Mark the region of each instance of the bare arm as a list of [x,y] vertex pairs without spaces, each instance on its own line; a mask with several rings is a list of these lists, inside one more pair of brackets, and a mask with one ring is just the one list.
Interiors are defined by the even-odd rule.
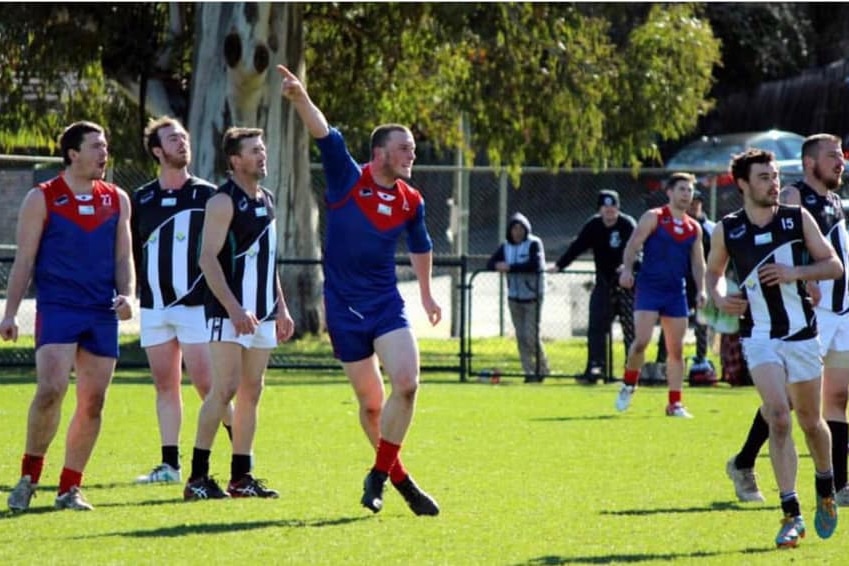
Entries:
[[287,305],[280,280],[279,273],[275,273],[275,282],[277,290],[278,302],[277,308],[276,327],[277,339],[278,343],[283,342],[291,338],[294,333],[295,326]]
[[16,317],[21,303],[32,278],[35,261],[38,251],[46,217],[46,206],[43,193],[37,189],[31,189],[24,198],[19,210],[16,232],[16,243],[17,247],[7,286],[7,298],[3,319],[0,323],[0,335],[5,340],[16,340],[18,336],[18,328]]
[[[793,185],[786,185],[781,191],[779,198],[782,204],[794,205],[801,206],[801,196],[797,187]],[[806,289],[814,305],[817,305],[821,299],[822,295],[816,281],[812,280],[806,281]]]
[[632,288],[634,283],[633,266],[638,253],[642,248],[647,238],[653,233],[657,226],[657,215],[651,210],[644,213],[641,217],[636,228],[627,242],[623,255],[623,265],[619,280],[620,286],[626,289]]
[[711,237],[710,250],[705,269],[705,282],[707,295],[711,298],[718,309],[732,315],[742,315],[747,307],[747,301],[743,299],[741,293],[726,295],[725,273],[729,259],[729,255],[724,240],[724,229],[722,223],[718,221]]
[[233,217],[233,208],[231,199],[226,194],[217,194],[207,201],[202,232],[202,239],[199,263],[208,287],[227,312],[229,318],[236,329],[237,334],[252,334],[258,325],[258,321],[254,313],[248,313],[238,301],[227,283],[226,278],[217,257],[224,245],[230,223]]
[[422,253],[410,253],[411,263],[419,284],[420,295],[423,307],[427,314],[430,322],[434,326],[440,322],[441,318],[441,308],[432,296],[431,290],[432,272],[432,251]]
[[767,264],[758,269],[759,280],[764,284],[773,285],[800,280],[822,280],[835,279],[843,275],[843,268],[834,249],[821,233],[814,219],[806,209],[802,208],[801,212],[804,240],[807,249],[813,261],[806,265],[791,266],[777,263]]
[[696,289],[696,304],[697,308],[703,308],[706,299],[704,289],[704,280],[706,265],[705,266],[704,252],[702,242],[702,233],[701,226],[695,224],[697,231],[697,236],[691,248],[691,266],[692,274]]
[[120,212],[116,235],[115,258],[115,285],[117,295],[113,303],[113,307],[120,320],[128,320],[133,316],[131,298],[135,292],[135,271],[133,261],[132,239],[130,222],[131,204],[128,196],[125,191],[118,189]]
[[319,108],[312,102],[303,83],[289,69],[282,65],[278,65],[277,69],[282,77],[281,92],[283,96],[289,100],[304,123],[307,129],[314,138],[322,138],[328,135],[329,127],[326,118]]

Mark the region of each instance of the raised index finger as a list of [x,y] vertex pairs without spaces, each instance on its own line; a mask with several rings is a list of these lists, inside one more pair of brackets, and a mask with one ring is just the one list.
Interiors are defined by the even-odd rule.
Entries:
[[297,78],[288,68],[283,65],[277,65],[277,69],[278,71],[284,78],[289,79],[297,79]]

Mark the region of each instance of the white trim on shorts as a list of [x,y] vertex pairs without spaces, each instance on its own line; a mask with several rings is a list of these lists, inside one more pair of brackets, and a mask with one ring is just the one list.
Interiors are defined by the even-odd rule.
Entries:
[[785,370],[787,384],[810,381],[820,378],[823,370],[823,361],[820,351],[819,339],[816,337],[808,340],[792,341],[786,341],[774,338],[741,338],[742,350],[750,370],[760,365],[771,363],[779,365]]
[[195,306],[176,305],[160,309],[141,308],[140,313],[140,344],[143,348],[165,343],[175,338],[181,343],[189,344],[204,343],[208,342],[208,334],[206,330],[206,321],[203,306]]
[[838,314],[828,309],[818,307],[815,311],[821,348],[820,352],[823,357],[830,351],[842,352],[849,351],[849,314]]
[[272,349],[277,346],[276,331],[276,319],[262,321],[253,334],[243,334],[237,336],[235,327],[229,318],[214,317],[207,320],[206,329],[206,337],[209,342],[232,342],[237,343],[247,349],[251,348]]

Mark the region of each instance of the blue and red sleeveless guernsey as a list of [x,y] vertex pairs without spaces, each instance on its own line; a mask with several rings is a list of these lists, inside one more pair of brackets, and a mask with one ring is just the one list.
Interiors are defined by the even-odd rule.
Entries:
[[696,221],[686,214],[680,220],[673,217],[670,209],[667,205],[650,211],[657,215],[657,225],[654,232],[644,241],[642,265],[636,279],[636,285],[655,290],[674,293],[681,292],[686,288],[686,275],[691,268],[690,256],[697,234]]
[[432,242],[426,228],[424,200],[418,191],[400,179],[391,187],[378,186],[374,181],[368,165],[361,167],[348,152],[344,139],[337,129],[331,128],[328,136],[316,140],[321,153],[327,185],[325,196],[327,207],[327,223],[323,265],[325,274],[324,289],[326,299],[345,305],[367,305],[400,297],[397,285],[395,254],[399,237],[406,231],[407,248],[410,253],[426,253],[432,249]]
[[120,214],[120,201],[117,187],[102,181],[94,181],[92,195],[75,195],[61,175],[37,186],[44,196],[47,212],[34,269],[37,304],[94,309],[107,311],[111,309],[115,290],[115,251],[117,227]]

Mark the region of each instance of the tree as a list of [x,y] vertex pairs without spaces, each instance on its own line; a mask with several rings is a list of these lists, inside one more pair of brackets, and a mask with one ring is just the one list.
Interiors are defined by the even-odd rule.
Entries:
[[[263,127],[271,151],[267,184],[277,194],[281,254],[287,257],[318,258],[317,204],[310,190],[308,160],[311,145],[300,124],[278,95],[279,80],[270,69],[283,62],[311,84],[311,93],[328,118],[345,132],[358,158],[367,159],[366,142],[372,126],[389,121],[409,124],[419,138],[443,150],[486,156],[491,163],[508,167],[517,186],[520,166],[537,163],[551,167],[634,165],[656,154],[657,137],[680,137],[710,105],[706,98],[719,57],[718,42],[691,4],[622,11],[635,26],[611,26],[604,10],[559,3],[333,3],[281,4],[251,3],[202,3],[191,7],[154,3],[54,5],[10,5],[21,22],[0,24],[17,32],[10,42],[40,56],[32,59],[46,68],[30,67],[31,59],[22,51],[11,68],[66,73],[81,61],[101,68],[140,102],[139,119],[116,123],[129,124],[140,150],[140,126],[148,112],[187,115],[195,150],[195,166],[199,175],[220,180],[224,169],[218,147],[224,129],[234,124]],[[298,328],[310,331],[320,327],[319,273],[315,269],[286,284]],[[460,133],[460,115],[466,116],[472,134],[467,140]],[[0,87],[18,83],[3,78]],[[197,38],[191,47],[184,39]]]
[[[293,110],[284,107],[275,66],[279,64],[303,71],[302,5],[287,3],[203,3],[198,9],[196,27],[202,31],[196,44],[189,127],[192,134],[198,174],[207,178],[222,178],[224,162],[220,147],[223,132],[231,125],[262,127],[269,155],[268,176],[262,183],[275,194],[278,229],[278,255],[284,258],[319,259],[318,211],[311,191],[307,132]],[[311,266],[293,270],[283,270],[281,276],[298,334],[320,331],[321,327],[321,281],[318,266]]]

